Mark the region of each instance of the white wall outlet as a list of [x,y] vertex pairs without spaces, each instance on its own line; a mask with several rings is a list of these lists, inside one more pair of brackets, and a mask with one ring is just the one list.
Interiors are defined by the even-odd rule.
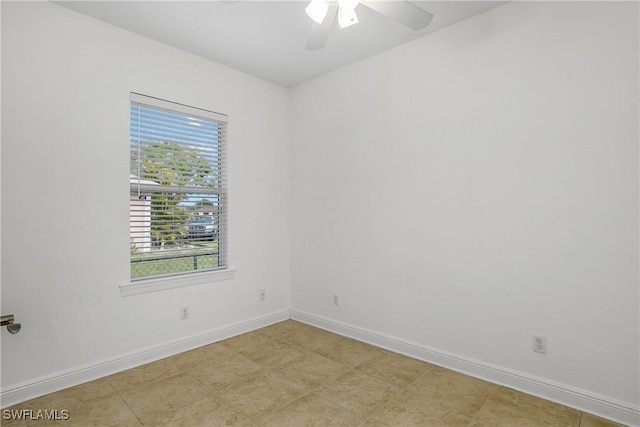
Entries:
[[261,301],[265,301],[266,299],[266,290],[264,289],[260,289],[259,292],[259,300]]
[[339,296],[336,294],[332,294],[332,304],[338,306],[339,304]]
[[180,310],[180,318],[181,320],[185,320],[189,318],[189,308],[188,306],[186,307],[182,307]]
[[546,337],[544,336],[537,335],[533,335],[533,351],[538,353],[545,354],[546,354],[547,350],[547,348]]

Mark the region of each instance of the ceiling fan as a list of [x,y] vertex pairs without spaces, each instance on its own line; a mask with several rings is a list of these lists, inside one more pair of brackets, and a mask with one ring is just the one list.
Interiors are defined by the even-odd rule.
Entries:
[[341,29],[359,23],[355,9],[361,4],[406,26],[416,31],[420,30],[428,26],[433,18],[432,14],[404,0],[385,1],[353,0],[312,0],[305,10],[307,14],[313,21],[310,36],[306,45],[306,50],[317,50],[324,47],[329,33],[337,15],[338,19],[338,27]]

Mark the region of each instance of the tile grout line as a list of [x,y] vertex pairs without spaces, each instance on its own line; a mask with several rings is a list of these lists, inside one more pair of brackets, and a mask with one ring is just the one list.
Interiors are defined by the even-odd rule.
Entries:
[[470,418],[473,420],[479,421],[477,417],[479,413],[480,413],[482,409],[487,403],[494,394],[498,392],[501,386],[498,386],[493,390],[489,393],[487,395],[480,406],[478,408]]
[[[315,391],[324,385],[355,368],[350,368],[343,372],[331,377],[320,384],[314,386],[301,395],[284,404],[277,407],[269,411],[268,413],[261,417],[256,419],[252,418],[257,422],[263,421],[277,411],[311,394],[313,394],[320,398],[327,400],[316,394]],[[297,385],[300,385],[304,387],[304,385],[296,383],[296,382],[282,374],[273,370],[291,363],[295,359],[270,368],[264,368],[267,370],[280,377]],[[280,338],[277,338],[282,342],[292,345],[300,349],[326,359],[331,360],[313,350],[308,349]],[[329,402],[336,403],[331,401]],[[333,361],[339,363],[339,362]]]
[[[316,393],[321,387],[337,378],[350,372],[360,372],[356,369],[365,364],[377,356],[383,349],[373,345],[369,344],[378,350],[378,354],[375,354],[367,359],[353,366],[349,366],[349,369],[326,380],[322,383],[313,388],[303,395],[271,411],[271,413],[283,408],[296,401],[311,394],[315,394],[319,398],[336,405],[341,408],[349,412],[352,412],[339,402],[329,398],[321,396]],[[393,394],[393,395],[381,402],[379,406],[359,423],[356,425],[362,425],[375,414],[379,412],[391,402],[394,398],[402,393],[431,370],[434,366],[431,366],[427,369],[413,381]],[[293,334],[287,334],[278,338],[283,341],[327,359],[341,364],[341,362],[328,358],[325,355],[318,353],[318,349],[308,349],[290,341],[286,341],[286,337]],[[389,385],[393,386],[395,385],[383,378],[377,378]],[[258,420],[263,420],[272,414],[268,414]],[[338,333],[334,335],[338,335],[338,340],[341,336]],[[285,364],[279,366],[287,365]]]
[[[112,387],[142,425],[145,425],[136,411],[131,406],[124,397],[122,393],[131,391],[160,382],[179,375],[184,374],[193,380],[198,382],[206,391],[209,388],[199,379],[193,376],[188,371],[206,363],[212,359],[207,359],[189,368],[182,368],[169,359],[178,355],[173,355],[162,359],[148,363],[147,365],[164,360],[176,368],[177,372],[168,376],[155,379],[150,382],[143,382],[137,385],[123,389],[122,392],[115,387],[109,378],[111,375],[106,377],[111,387]],[[209,396],[205,391],[205,397],[176,408],[166,415],[174,413],[181,409],[199,402]],[[187,353],[219,342],[207,344],[179,354]],[[237,352],[233,349],[227,347],[231,352],[231,354],[237,354]],[[137,369],[144,366],[144,364],[130,369]]]
[[407,385],[396,393],[390,398],[388,399],[375,410],[357,426],[363,426],[367,421],[380,412],[385,408],[392,402],[394,398],[398,396],[407,390],[430,372],[434,368],[431,366],[427,369],[414,380]]
[[139,416],[133,409],[129,403],[122,397],[118,391],[117,392],[119,397],[124,403],[141,425],[142,425],[146,424],[141,420]]
[[[318,395],[316,391],[326,384],[343,375],[354,370],[359,366],[367,362],[363,362],[327,379],[323,382],[311,388],[304,393],[285,403],[279,406],[274,408],[260,418],[248,417],[256,422],[261,422],[279,410],[303,398],[312,394],[316,395],[319,398],[335,404],[344,409],[349,410],[342,405]],[[286,337],[298,333],[307,328],[311,328],[311,326],[306,326],[294,332],[272,337],[271,338],[287,344],[292,345],[300,349],[337,363],[342,363],[331,359],[317,352],[318,349],[309,349],[292,342],[286,340]],[[265,368],[265,369],[282,378],[297,385],[301,385],[290,379],[282,374],[273,370],[283,366],[293,361],[289,361],[282,364],[269,368]],[[341,336],[334,334],[337,335],[336,341]]]
[[[315,389],[312,389],[288,402],[269,411],[261,417],[250,416],[235,405],[225,399],[213,390],[211,390],[200,380],[198,380],[214,397],[222,401],[247,418],[256,424],[262,421],[276,411],[285,407],[311,393]],[[258,364],[262,366],[261,371],[243,376],[239,381],[245,380],[252,375],[258,375],[266,371],[278,376],[297,385],[299,385],[283,375],[277,372],[273,371],[273,369],[284,365],[290,362],[284,363],[271,368],[267,368],[250,357],[234,349],[230,349],[236,354],[240,354]],[[262,333],[263,335],[271,340],[286,343],[300,348],[306,351],[306,349],[289,342],[282,339],[280,333],[273,336],[266,333]],[[290,333],[282,334],[282,336],[285,336],[293,334],[310,327],[307,325],[294,332]],[[226,388],[231,385],[224,387]]]

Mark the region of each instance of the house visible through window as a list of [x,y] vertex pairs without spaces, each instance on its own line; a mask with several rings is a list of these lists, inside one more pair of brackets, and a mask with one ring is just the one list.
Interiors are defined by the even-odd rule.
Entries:
[[132,93],[130,113],[130,246],[131,280],[226,268],[227,264],[226,249],[227,245],[226,138],[226,116],[200,109]]

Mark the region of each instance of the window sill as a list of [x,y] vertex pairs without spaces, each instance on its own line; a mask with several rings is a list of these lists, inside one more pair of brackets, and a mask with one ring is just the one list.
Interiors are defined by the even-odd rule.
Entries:
[[222,270],[205,271],[200,273],[194,273],[153,278],[132,282],[126,285],[119,286],[122,298],[123,297],[183,287],[209,283],[217,281],[228,280],[233,279],[236,270],[231,268],[227,268]]

